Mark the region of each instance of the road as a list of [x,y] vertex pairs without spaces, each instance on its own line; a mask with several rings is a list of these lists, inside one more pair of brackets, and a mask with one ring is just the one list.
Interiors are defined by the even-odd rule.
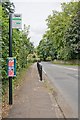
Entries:
[[73,110],[73,111],[77,116],[78,112],[78,67],[76,66],[72,66],[56,65],[49,62],[42,62],[43,69],[44,71],[48,76],[53,83],[58,89],[66,100]]

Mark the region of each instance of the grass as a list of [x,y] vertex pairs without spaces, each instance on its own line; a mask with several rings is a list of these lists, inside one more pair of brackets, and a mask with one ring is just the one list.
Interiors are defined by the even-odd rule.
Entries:
[[51,93],[53,93],[55,90],[52,85],[52,83],[51,85],[47,77],[45,77],[44,82],[44,87]]

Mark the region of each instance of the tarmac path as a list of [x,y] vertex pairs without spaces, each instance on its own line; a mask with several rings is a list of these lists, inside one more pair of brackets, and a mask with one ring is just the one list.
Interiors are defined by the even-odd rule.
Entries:
[[36,63],[34,64],[29,68],[29,72],[26,73],[26,77],[24,81],[23,80],[23,84],[16,93],[15,97],[14,98],[14,103],[11,109],[10,110],[8,115],[7,118],[57,118],[56,116],[55,107],[54,99],[53,102],[51,100],[49,91],[47,91],[47,90],[44,86],[43,84],[45,83],[39,81],[39,78],[37,70]]

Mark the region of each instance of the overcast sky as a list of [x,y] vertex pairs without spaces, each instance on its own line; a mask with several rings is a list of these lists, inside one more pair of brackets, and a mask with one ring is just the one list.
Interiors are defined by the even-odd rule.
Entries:
[[22,15],[22,27],[24,24],[29,25],[30,25],[30,32],[29,36],[31,37],[31,42],[33,42],[35,46],[37,46],[43,35],[44,34],[47,27],[46,25],[46,21],[45,20],[47,19],[48,15],[52,14],[52,10],[62,11],[61,10],[61,3],[64,2],[69,2],[72,0],[10,0],[14,3],[15,7],[15,13],[21,13]]

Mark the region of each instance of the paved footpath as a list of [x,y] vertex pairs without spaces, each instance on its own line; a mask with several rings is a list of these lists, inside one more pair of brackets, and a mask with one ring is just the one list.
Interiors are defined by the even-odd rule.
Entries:
[[40,82],[39,79],[38,73],[37,69],[36,64],[34,64],[30,67],[29,72],[26,73],[26,77],[24,81],[23,80],[23,84],[20,88],[16,93],[16,95],[14,99],[14,103],[11,109],[10,110],[8,117],[9,118],[56,118],[56,115],[55,108],[49,94],[49,92],[45,86],[44,87],[44,82]]

